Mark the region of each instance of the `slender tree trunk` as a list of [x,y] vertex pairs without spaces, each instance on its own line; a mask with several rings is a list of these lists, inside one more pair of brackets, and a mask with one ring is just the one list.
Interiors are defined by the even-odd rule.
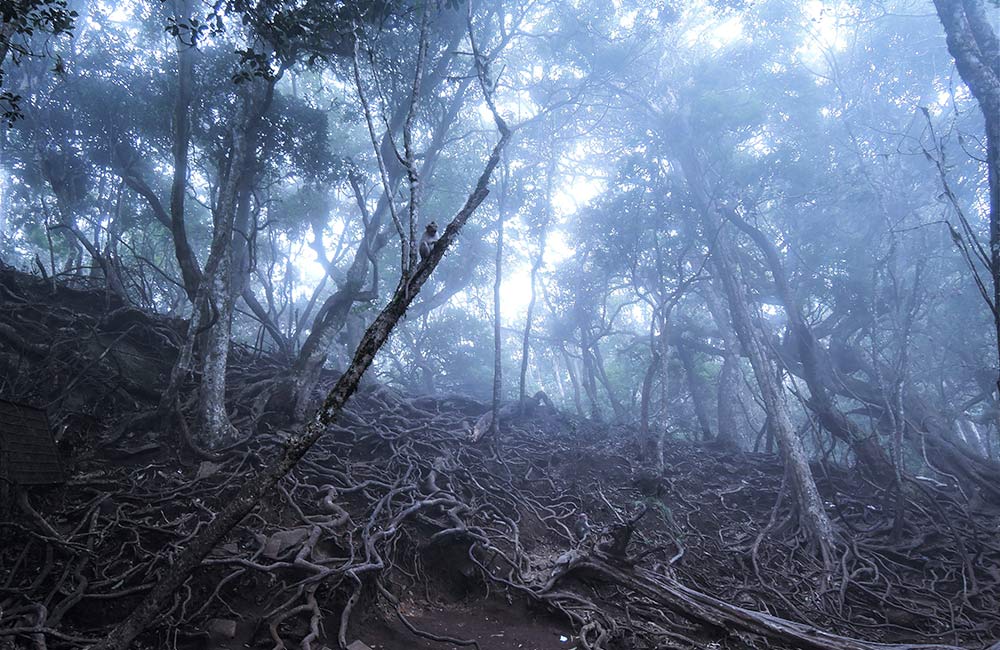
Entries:
[[651,435],[650,416],[653,387],[658,366],[660,362],[660,357],[655,351],[644,373],[640,397],[640,438],[647,441]]
[[233,301],[231,286],[229,252],[222,252],[223,257],[212,276],[202,279],[209,287],[207,293],[211,322],[202,338],[201,378],[199,388],[199,406],[196,433],[196,437],[200,445],[208,449],[219,448],[235,441],[236,433],[229,420],[226,408],[226,373],[231,336]]
[[375,286],[369,297],[362,292],[368,277],[371,260],[387,240],[383,237],[379,242],[376,234],[380,226],[380,219],[376,216],[367,225],[363,239],[356,251],[343,283],[324,303],[313,322],[309,335],[303,344],[290,373],[289,388],[291,400],[290,409],[297,422],[304,420],[311,402],[311,395],[318,381],[333,340],[346,324],[352,307],[358,301],[365,298],[375,299]]
[[102,254],[97,244],[88,239],[84,233],[78,228],[73,205],[65,191],[65,183],[62,179],[47,177],[48,182],[56,198],[57,210],[60,217],[58,226],[53,227],[62,231],[68,247],[73,252],[70,259],[73,267],[82,266],[83,260],[83,249],[87,251],[95,266],[91,268],[91,277],[103,276],[108,290],[126,303],[130,302],[124,283],[116,267],[106,255]]
[[702,379],[695,366],[693,353],[689,346],[681,339],[676,346],[678,356],[684,369],[693,406],[699,426],[702,440],[707,442],[713,438],[706,406],[704,392],[705,388]]
[[934,0],[936,11],[946,33],[948,50],[955,60],[957,70],[977,101],[985,119],[987,169],[989,193],[989,253],[992,284],[992,312],[996,345],[997,375],[994,408],[996,412],[998,437],[1000,434],[1000,44],[983,0]]
[[520,374],[519,379],[519,409],[523,412],[525,407],[526,391],[526,379],[528,367],[530,360],[530,339],[534,313],[537,297],[537,277],[543,261],[546,243],[546,232],[542,231],[538,256],[533,260],[530,277],[530,295],[522,341]]
[[669,403],[670,399],[670,359],[669,355],[670,315],[672,310],[670,305],[662,305],[659,310],[659,335],[656,340],[659,362],[658,366],[660,378],[660,424],[659,429],[661,437],[668,428],[668,419],[671,415]]
[[[714,286],[708,286],[703,294],[704,298],[725,346],[723,360],[717,380],[717,417],[718,433],[716,441],[720,446],[733,448],[737,446],[739,426],[738,399],[742,389],[742,377],[738,338],[734,331],[727,311],[717,293],[718,289]],[[716,277],[712,283],[719,282]]]
[[538,275],[543,263],[546,247],[548,225],[551,221],[552,197],[555,154],[550,152],[546,175],[545,204],[545,214],[539,238],[539,248],[537,256],[532,262],[530,277],[530,296],[522,341],[522,349],[518,399],[519,409],[523,414],[525,408],[527,371],[530,360],[530,338],[535,306],[537,298],[537,289]]
[[[173,110],[173,138],[172,145],[173,167],[170,200],[170,227],[175,253],[189,300],[194,301],[201,278],[198,262],[187,238],[185,222],[185,204],[191,131],[190,107],[193,99],[193,71],[196,48],[194,42],[184,42],[179,34],[175,39],[178,69],[177,76],[178,87]],[[193,14],[192,0],[174,0],[174,19],[180,24],[188,24]]]
[[[559,355],[550,349],[551,363],[551,368],[553,376],[559,392],[560,403],[565,403],[567,396],[565,384],[559,364]],[[539,378],[539,384],[544,385],[541,376]]]
[[[495,260],[493,292],[494,358],[494,368],[492,390],[492,415],[490,423],[490,434],[495,440],[500,428],[500,408],[502,388],[502,358],[501,299],[503,243],[509,169],[505,162],[501,175],[501,190],[498,202],[497,237]],[[521,397],[523,406],[523,387]]]
[[589,348],[591,355],[593,366],[596,371],[596,376],[604,389],[612,406],[616,419],[622,422],[625,418],[626,413],[621,401],[615,393],[606,372],[599,344],[596,340],[592,340]]
[[596,371],[589,345],[589,341],[586,331],[586,327],[581,327],[581,361],[583,376],[583,386],[591,407],[591,417],[597,421],[601,421],[603,418],[598,400],[597,383],[595,375]]
[[[309,411],[312,395],[320,376],[332,343],[347,321],[351,309],[355,303],[376,298],[373,283],[373,292],[365,292],[364,288],[370,264],[374,270],[376,257],[388,240],[379,234],[392,197],[383,192],[372,214],[368,215],[358,182],[352,180],[357,202],[365,220],[365,237],[359,245],[344,281],[335,293],[327,299],[315,318],[307,338],[294,362],[287,388],[291,394],[291,410],[295,419],[302,422]],[[424,164],[421,174],[427,178],[433,170],[450,128],[453,124],[464,100],[471,77],[461,84],[442,119],[437,123],[430,143],[424,154]],[[435,89],[443,78],[447,67],[442,63],[451,59],[446,56],[422,84],[427,89]],[[388,186],[394,192],[402,177],[403,169],[398,164],[387,168]],[[404,125],[407,113],[405,105],[394,111],[389,125],[393,133]],[[394,159],[392,138],[386,135],[380,144],[380,154],[384,160]]]
[[832,524],[827,515],[810,469],[807,455],[801,441],[796,435],[784,399],[782,387],[777,381],[760,338],[753,323],[742,288],[734,274],[731,262],[727,260],[718,263],[723,273],[722,279],[729,297],[731,314],[743,347],[748,353],[762,396],[771,427],[776,436],[788,470],[797,504],[800,522],[811,541],[816,544],[825,563],[830,567],[832,560],[832,550],[836,538]]
[[[662,366],[668,362],[665,352],[668,348],[664,343],[667,334],[664,328],[662,318],[657,315],[662,313],[662,307],[655,307],[649,333],[650,362],[643,377],[640,399],[640,437],[643,448],[643,456],[652,456],[658,458],[657,466],[662,465],[662,439],[666,426],[668,391],[666,387],[669,379],[669,371],[663,371]],[[660,374],[661,400],[661,425],[655,432],[651,424],[653,398],[652,394],[657,374]]]
[[233,239],[237,216],[240,188],[249,186],[256,163],[254,156],[261,120],[271,104],[276,79],[251,81],[234,118],[225,174],[220,186],[213,217],[213,241],[201,280],[206,286],[204,308],[208,314],[202,330],[202,356],[196,438],[201,445],[209,449],[218,448],[234,441],[236,433],[229,420],[226,408],[226,372],[231,339],[232,319],[235,300],[233,269],[234,243]]
[[566,347],[560,346],[560,351],[564,360],[571,384],[574,404],[577,415],[581,417],[585,417],[585,412],[583,406],[579,380],[575,369],[575,365],[573,360],[565,348]]

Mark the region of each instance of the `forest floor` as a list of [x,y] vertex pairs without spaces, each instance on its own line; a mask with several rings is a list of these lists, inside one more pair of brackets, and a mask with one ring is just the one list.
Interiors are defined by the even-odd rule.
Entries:
[[[413,397],[368,380],[339,420],[274,492],[217,547],[139,642],[141,648],[333,648],[360,640],[373,650],[476,647],[486,650],[709,648],[874,648],[876,643],[983,649],[1000,639],[1000,513],[928,480],[912,478],[902,492],[867,482],[848,469],[831,463],[813,465],[818,484],[842,537],[837,571],[830,575],[798,535],[779,458],[672,440],[665,446],[662,471],[646,457],[636,428],[589,422],[541,407],[507,423],[497,438],[471,444],[471,427],[487,406],[461,396]],[[135,417],[151,410],[181,336],[180,323],[103,302],[97,294],[58,288],[54,294],[39,280],[4,270],[0,275],[0,398],[48,406],[67,466],[66,484],[26,491],[0,513],[0,649],[84,647],[120,620],[170,567],[172,558],[254,472],[276,455],[295,426],[258,419],[250,440],[210,459],[187,450],[181,430]],[[237,350],[230,382],[234,398],[275,371],[273,363],[249,350]],[[251,415],[234,407],[234,422],[249,431]]]

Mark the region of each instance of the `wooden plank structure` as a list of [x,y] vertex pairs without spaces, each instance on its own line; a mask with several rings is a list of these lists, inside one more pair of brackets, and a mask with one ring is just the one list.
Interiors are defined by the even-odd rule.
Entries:
[[0,399],[0,480],[6,487],[11,484],[19,486],[48,485],[63,483],[66,479],[45,410]]

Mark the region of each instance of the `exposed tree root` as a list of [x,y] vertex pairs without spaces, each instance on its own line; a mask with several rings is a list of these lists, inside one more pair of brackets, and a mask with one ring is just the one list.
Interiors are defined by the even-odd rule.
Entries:
[[[507,418],[499,436],[479,445],[469,444],[469,432],[487,407],[461,397],[407,399],[391,389],[371,382],[296,468],[215,547],[139,640],[148,647],[194,648],[213,618],[238,623],[240,642],[256,648],[343,646],[372,625],[397,618],[417,637],[490,646],[441,627],[431,629],[409,612],[439,600],[534,602],[573,623],[578,647],[603,650],[669,648],[828,648],[834,650],[937,648],[1000,649],[1000,516],[972,510],[960,492],[949,486],[906,480],[901,492],[906,514],[900,525],[894,519],[901,491],[869,484],[835,466],[814,467],[826,508],[844,539],[835,574],[826,574],[799,534],[781,490],[783,471],[773,456],[734,453],[677,442],[665,446],[663,474],[639,462],[642,441],[636,432],[564,418],[542,403],[522,418]],[[138,366],[152,384],[166,376],[180,340],[168,322],[144,323],[126,312],[107,318],[73,312],[0,277],[5,294],[18,296],[0,318],[14,330],[19,351],[0,354],[5,366],[3,395],[33,389],[32,397],[51,402],[68,441],[82,436],[68,412],[83,402],[95,405],[86,417],[117,416],[123,423],[108,445],[116,459],[82,455],[67,486],[31,493],[29,514],[0,513],[0,648],[81,648],[106,635],[176,562],[177,552],[217,518],[247,476],[282,447],[289,435],[273,415],[253,410],[253,396],[267,390],[267,378],[278,374],[272,362],[246,350],[235,353],[230,381],[239,427],[258,434],[242,445],[210,458],[176,444],[153,446],[146,431],[164,424],[127,413],[154,413],[158,395],[124,378]],[[89,327],[94,331],[89,345],[73,347],[60,330]],[[41,367],[60,379],[45,387],[32,382]],[[46,336],[55,342],[43,352],[34,346]],[[93,447],[92,437],[77,444],[78,450]],[[141,367],[129,355],[142,351]]]

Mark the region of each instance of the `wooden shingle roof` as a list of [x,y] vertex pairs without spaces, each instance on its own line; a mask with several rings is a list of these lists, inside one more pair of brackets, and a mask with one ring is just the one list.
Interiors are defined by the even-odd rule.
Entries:
[[65,480],[63,470],[45,411],[22,404],[0,400],[0,480],[20,485],[44,485],[61,483]]

